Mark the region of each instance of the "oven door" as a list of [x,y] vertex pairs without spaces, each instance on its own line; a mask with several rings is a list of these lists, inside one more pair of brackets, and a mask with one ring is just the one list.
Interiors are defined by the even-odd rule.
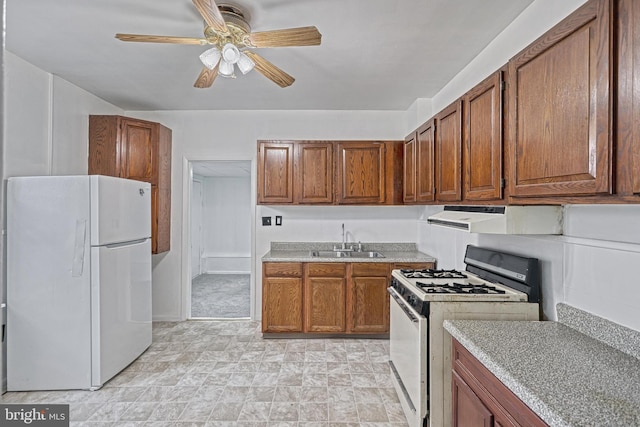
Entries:
[[427,367],[428,363],[427,346],[427,318],[418,314],[413,308],[409,306],[393,288],[389,286],[390,302],[390,366],[393,374],[392,381],[400,400],[406,417],[410,427],[422,427],[428,412],[427,401]]

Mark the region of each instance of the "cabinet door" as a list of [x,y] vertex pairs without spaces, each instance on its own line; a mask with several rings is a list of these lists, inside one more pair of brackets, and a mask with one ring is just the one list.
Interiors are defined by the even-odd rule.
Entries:
[[303,328],[302,310],[303,302],[302,278],[290,277],[263,277],[263,323],[262,328],[263,332],[302,332]]
[[435,120],[431,119],[419,127],[416,133],[416,202],[430,202],[435,200]]
[[349,142],[337,144],[338,153],[337,178],[338,189],[337,194],[338,204],[381,204],[385,202],[385,145],[381,142]]
[[328,142],[308,143],[295,143],[295,163],[294,167],[296,180],[294,185],[295,191],[295,201],[302,204],[319,203],[329,204],[333,202],[333,145]]
[[120,116],[94,115],[89,115],[89,138],[88,161],[88,174],[95,174],[120,177],[121,163],[119,135],[119,130]]
[[502,71],[498,71],[478,85],[465,95],[463,105],[465,120],[463,168],[464,176],[464,200],[497,200],[502,198],[503,169],[502,164],[503,145],[502,132],[502,97],[503,89]]
[[344,278],[328,277],[309,277],[305,279],[305,321],[304,332],[345,332],[346,328],[346,287]]
[[163,188],[153,185],[152,188],[152,253],[156,254],[165,252],[170,249],[171,199],[171,192],[170,188]]
[[389,282],[388,277],[354,277],[352,281],[352,313],[353,324],[351,330],[353,332],[375,332],[384,333],[389,332],[389,300],[387,289]]
[[462,196],[461,187],[462,179],[461,175],[462,163],[461,156],[462,152],[461,101],[456,101],[439,113],[436,117],[437,128],[436,133],[436,200],[441,201],[460,201]]
[[640,195],[640,4],[635,0],[619,0],[618,5],[618,47],[619,59],[617,86],[618,92],[616,156],[616,167],[617,171],[616,192],[621,195]]
[[606,194],[611,192],[611,138],[610,117],[611,55],[610,16],[611,4],[609,0],[590,0],[512,59],[509,63],[510,98],[509,102],[510,144],[511,163],[509,185],[510,196],[521,197]]
[[258,156],[258,203],[268,204],[289,203],[293,203],[293,143],[260,142]]
[[362,333],[366,332],[383,333],[389,332],[389,297],[386,289],[389,283],[389,263],[352,263],[352,273],[350,291],[351,323],[350,328],[351,332]]
[[452,374],[453,421],[452,423],[453,427],[494,427],[494,422],[493,415],[490,410],[486,407],[480,399],[455,371]]
[[412,133],[405,138],[404,146],[403,159],[403,202],[407,204],[415,202],[416,198],[415,190],[416,186],[416,133]]
[[121,157],[121,165],[120,176],[124,178],[139,180],[148,182],[157,186],[157,175],[152,172],[157,171],[158,165],[158,140],[159,136],[157,124],[128,118],[122,118],[121,125],[120,149]]

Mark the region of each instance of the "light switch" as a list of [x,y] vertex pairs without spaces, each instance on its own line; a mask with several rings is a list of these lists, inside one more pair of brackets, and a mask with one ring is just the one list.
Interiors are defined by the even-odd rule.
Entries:
[[275,219],[275,225],[277,226],[281,226],[282,224],[282,216],[276,216]]

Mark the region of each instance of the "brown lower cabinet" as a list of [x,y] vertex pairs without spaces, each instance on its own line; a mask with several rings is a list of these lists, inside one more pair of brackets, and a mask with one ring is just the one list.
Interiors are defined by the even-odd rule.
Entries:
[[530,426],[535,427],[548,425],[503,384],[457,341],[453,338],[452,403],[453,410],[452,419],[452,426],[457,427],[480,426],[484,427],[517,426]]
[[264,262],[263,266],[262,333],[356,334],[387,334],[389,330],[389,298],[386,290],[389,284],[391,271],[395,268],[434,268],[434,263],[345,263],[341,262],[315,263]]
[[303,306],[302,263],[263,263],[263,304],[262,315],[263,319],[262,328],[263,332],[302,332],[303,326],[302,310]]
[[351,283],[351,321],[350,330],[357,333],[368,332],[389,333],[389,297],[387,291],[389,284],[390,265],[386,263],[352,263],[350,279]]
[[304,263],[304,332],[337,333],[346,332],[346,281],[345,276],[347,263]]

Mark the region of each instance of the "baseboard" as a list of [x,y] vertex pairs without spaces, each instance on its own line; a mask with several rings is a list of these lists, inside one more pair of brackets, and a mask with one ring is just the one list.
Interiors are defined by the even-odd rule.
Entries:
[[250,275],[250,271],[206,271],[206,272],[202,274],[237,274]]
[[153,322],[181,322],[186,320],[178,317],[168,316],[153,316],[152,321]]

